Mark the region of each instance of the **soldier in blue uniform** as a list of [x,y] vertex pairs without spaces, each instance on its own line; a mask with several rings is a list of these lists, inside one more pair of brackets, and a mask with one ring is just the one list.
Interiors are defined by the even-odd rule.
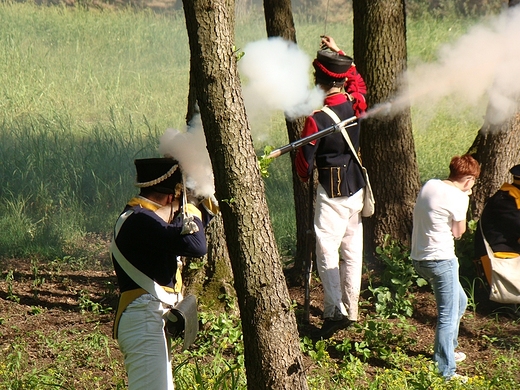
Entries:
[[[140,188],[139,195],[131,199],[125,207],[117,223],[114,240],[118,250],[126,260],[169,293],[174,301],[182,300],[181,282],[178,262],[180,256],[193,257],[200,257],[206,254],[207,248],[204,227],[212,215],[211,203],[207,201],[205,207],[183,202],[183,176],[178,162],[170,158],[135,159],[137,174],[136,186]],[[169,337],[165,334],[166,315],[170,307],[144,289],[125,272],[113,254],[113,262],[121,295],[114,325],[114,335],[124,356],[126,370],[128,377],[128,386],[129,390],[174,389],[173,383]],[[189,227],[186,231],[186,216],[189,216]]]
[[482,231],[493,252],[495,257],[502,258],[514,258],[520,256],[520,165],[515,165],[509,170],[513,177],[512,183],[504,183],[501,187],[486,203],[482,213],[479,225],[475,234],[475,253],[477,257],[481,261],[485,276],[489,284],[491,284],[491,264],[483,242]]

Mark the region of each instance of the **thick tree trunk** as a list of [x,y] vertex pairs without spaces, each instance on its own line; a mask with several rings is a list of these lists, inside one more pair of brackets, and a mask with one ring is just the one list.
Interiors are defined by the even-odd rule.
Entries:
[[484,205],[488,198],[496,192],[504,182],[511,182],[510,168],[519,163],[520,157],[520,114],[518,111],[515,116],[503,124],[498,126],[494,126],[487,124],[482,127],[479,132],[468,152],[481,164],[481,174],[473,190],[473,194],[470,198],[471,217],[475,219],[480,218]]
[[189,38],[191,55],[198,59],[195,70],[198,100],[215,177],[216,195],[220,203],[229,254],[231,260],[243,329],[246,372],[249,389],[307,389],[295,317],[290,305],[290,299],[282,270],[269,216],[263,185],[241,94],[241,86],[233,50],[234,38],[234,26],[231,21],[235,2],[222,0],[183,0]]
[[[376,201],[376,211],[374,216],[365,220],[365,243],[367,256],[373,254],[375,247],[381,244],[385,233],[408,245],[412,226],[412,214],[420,183],[412,131],[410,110],[406,109],[390,120],[374,117],[362,121],[361,144],[361,151],[364,163],[368,169]],[[369,107],[389,101],[399,89],[399,80],[407,66],[405,0],[369,0],[367,1],[353,1],[354,19],[354,55],[358,69],[363,76],[367,85],[367,100]]]
[[[309,225],[309,219],[307,218],[309,207],[313,207],[308,201],[309,183],[301,182],[297,176],[294,161],[296,152],[291,152],[291,157],[293,184],[293,193],[295,206],[296,226],[296,253],[293,266],[290,273],[287,274],[288,280],[291,284],[301,283],[303,279],[303,267],[307,254],[308,246],[306,242],[309,236],[306,232],[314,227]],[[279,36],[289,41],[296,42],[296,33],[290,0],[264,0],[264,10],[267,34],[270,38]],[[286,124],[289,142],[293,142],[300,138],[304,124],[305,118],[299,118],[292,121],[286,120]]]
[[206,228],[206,234],[208,242],[208,254],[202,259],[188,259],[187,264],[192,264],[195,262],[201,266],[195,267],[188,267],[183,268],[182,276],[186,292],[196,295],[198,302],[205,306],[217,310],[225,310],[237,315],[239,314],[230,303],[236,302],[236,293],[233,286],[233,274],[226,243],[222,218],[219,213]]

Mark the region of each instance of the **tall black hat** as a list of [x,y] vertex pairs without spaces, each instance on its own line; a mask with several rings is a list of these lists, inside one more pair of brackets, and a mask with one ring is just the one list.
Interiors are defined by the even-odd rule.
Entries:
[[315,70],[315,78],[317,83],[322,84],[330,84],[336,82],[343,82],[347,76],[347,72],[352,65],[353,61],[351,57],[343,55],[327,50],[321,50],[317,52],[317,57],[313,62],[313,66]]
[[182,175],[178,161],[166,157],[164,158],[157,158],[137,159],[134,161],[136,168],[137,176],[135,186],[141,188],[150,188],[158,192],[168,194],[175,193],[175,188],[177,184],[182,182]]

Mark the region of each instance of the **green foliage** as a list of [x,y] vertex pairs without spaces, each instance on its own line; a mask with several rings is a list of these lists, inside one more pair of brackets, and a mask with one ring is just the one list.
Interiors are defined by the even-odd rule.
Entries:
[[199,333],[196,342],[196,348],[192,348],[180,354],[174,354],[174,376],[177,389],[245,389],[244,353],[242,332],[240,320],[234,316],[223,313],[217,315],[206,312],[201,312],[200,317],[202,328]]
[[475,258],[474,245],[474,238],[477,227],[477,220],[469,220],[467,224],[467,230],[463,235],[460,240],[455,241],[455,249],[459,262],[460,270],[460,274],[470,279],[473,279],[478,276],[476,273],[476,268],[474,262]]
[[[73,384],[81,384],[85,388],[93,389],[110,388],[120,388],[124,381],[120,378],[124,377],[124,368],[116,361],[111,359],[109,346],[113,341],[95,327],[89,331],[83,332],[72,329],[66,329],[47,335],[36,329],[29,336],[31,344],[22,336],[18,338],[10,345],[0,352],[0,390],[37,390],[45,388],[64,388],[69,389],[78,388]],[[114,384],[102,383],[100,378],[91,373],[98,369],[114,371]],[[30,360],[35,358],[42,359],[38,369],[28,370]],[[47,359],[41,355],[41,351],[45,351],[52,359]]]
[[476,292],[478,285],[483,285],[484,281],[480,278],[475,278],[471,280],[468,277],[460,276],[461,282],[468,298],[468,302],[467,306],[475,315],[477,311],[478,302]]
[[113,309],[109,307],[105,308],[102,304],[92,301],[88,292],[84,290],[78,291],[78,305],[82,313],[89,312],[96,314],[106,314]]
[[[323,389],[332,388],[341,390],[346,389],[372,390],[387,389],[393,390],[410,389],[438,390],[445,389],[516,389],[517,385],[508,372],[493,378],[486,378],[482,375],[471,376],[466,384],[456,381],[446,382],[438,374],[434,362],[423,355],[411,356],[408,352],[415,344],[414,328],[409,326],[405,318],[395,320],[367,317],[363,322],[355,326],[355,332],[358,336],[336,340],[320,340],[314,344],[309,338],[303,337],[301,344],[302,352],[309,356],[313,363],[308,370],[307,376],[310,389]],[[506,367],[512,367],[512,364],[518,364],[518,358],[514,355],[516,350],[512,349],[501,357],[497,356],[494,364],[502,364]],[[333,350],[343,354],[343,363],[337,364],[330,356]],[[380,363],[369,378],[367,374],[369,360]]]
[[459,18],[470,17],[474,17],[495,14],[501,10],[504,5],[504,1],[498,0],[477,0],[463,1],[441,0],[434,1],[426,0],[409,0],[407,3],[407,14],[415,18],[422,18],[430,16],[433,16],[437,18],[451,18],[455,17]]
[[258,158],[260,171],[262,175],[264,178],[268,178],[270,175],[268,170],[270,165],[273,160],[272,158],[267,158],[268,155],[272,152],[273,148],[273,147],[268,145],[264,147],[264,154]]
[[8,299],[14,302],[18,303],[20,302],[20,298],[13,292],[13,288],[14,274],[13,270],[9,270],[6,275],[5,279],[7,283],[7,299]]
[[[331,389],[345,390],[349,389],[370,390],[382,389],[399,390],[404,388],[433,390],[450,389],[487,390],[491,389],[514,390],[519,386],[514,379],[515,368],[520,364],[517,354],[518,344],[502,345],[500,350],[490,350],[492,345],[501,343],[501,335],[491,336],[483,335],[482,341],[488,340],[489,364],[500,368],[493,377],[472,376],[467,384],[447,383],[438,375],[431,359],[409,353],[415,344],[415,331],[405,319],[389,320],[377,316],[368,316],[349,333],[349,337],[342,339],[321,340],[315,343],[306,336],[301,339],[301,351],[309,357],[311,362],[306,371],[309,387],[314,390]],[[124,383],[125,373],[121,362],[111,357],[110,346],[115,347],[115,341],[95,328],[90,330],[63,329],[48,336],[37,329],[29,335],[22,335],[6,348],[0,350],[0,389],[39,389],[48,387],[67,388],[126,388]],[[236,316],[224,313],[218,314],[208,312],[202,308],[200,319],[202,326],[194,346],[186,351],[180,351],[181,339],[174,341],[173,365],[176,388],[180,390],[203,389],[221,389],[246,390],[246,384],[243,341],[240,319]],[[29,370],[29,359],[34,358],[34,353],[52,357],[38,370]],[[101,383],[94,373],[95,369],[110,370],[114,375],[111,383]],[[486,372],[486,368],[476,365],[476,372]],[[40,309],[32,308],[32,315],[38,315]],[[28,343],[32,339],[30,349]]]
[[403,316],[410,317],[413,313],[413,289],[416,285],[420,287],[428,284],[425,280],[417,275],[414,268],[409,254],[409,250],[405,248],[395,240],[386,235],[382,246],[376,248],[377,257],[382,263],[384,267],[381,274],[381,284],[375,288],[370,281],[369,289],[375,299],[375,305],[377,313],[384,317],[399,317]]

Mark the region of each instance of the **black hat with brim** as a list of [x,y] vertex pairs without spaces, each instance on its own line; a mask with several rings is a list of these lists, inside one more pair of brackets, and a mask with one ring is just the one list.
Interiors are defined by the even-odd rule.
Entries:
[[135,185],[140,188],[149,188],[161,193],[170,194],[175,193],[175,188],[177,184],[182,182],[182,175],[178,161],[166,157],[164,158],[158,158],[136,159],[134,163],[136,167],[137,176]]

